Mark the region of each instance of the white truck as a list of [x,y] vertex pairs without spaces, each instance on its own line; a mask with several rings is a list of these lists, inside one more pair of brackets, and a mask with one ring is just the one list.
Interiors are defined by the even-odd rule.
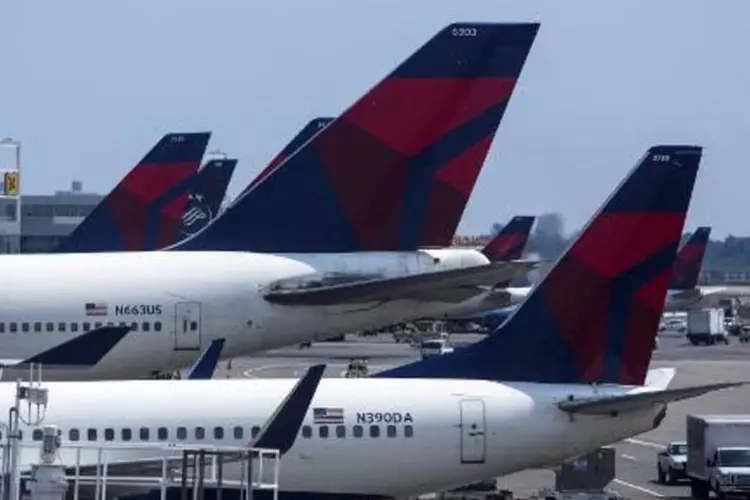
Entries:
[[722,499],[729,495],[740,495],[750,498],[750,415],[728,415],[704,416],[688,415],[686,419],[688,454],[686,474],[690,481],[691,497],[699,499],[708,499],[710,491],[714,491],[718,499]]
[[719,308],[712,308],[710,309],[700,309],[688,311],[687,320],[687,339],[694,345],[704,344],[708,345],[712,345],[718,342],[728,344],[729,342],[729,336],[725,326],[724,315],[724,310]]
[[686,470],[687,454],[688,447],[686,442],[670,442],[657,456],[657,475],[659,483],[673,484],[678,480],[686,477]]
[[454,348],[449,343],[447,339],[434,339],[430,340],[426,340],[421,343],[420,350],[421,358],[424,359],[431,357],[445,355],[454,352]]

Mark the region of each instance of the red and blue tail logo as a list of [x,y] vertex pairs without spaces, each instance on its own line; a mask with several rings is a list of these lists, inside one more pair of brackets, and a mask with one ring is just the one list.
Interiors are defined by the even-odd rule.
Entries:
[[179,245],[178,249],[274,252],[333,252],[413,250],[422,247],[449,246],[539,28],[537,23],[513,24],[491,24],[463,23],[447,26],[336,119],[273,170],[199,234]]
[[521,258],[535,220],[535,216],[515,216],[511,220],[481,251],[491,262],[496,262],[517,260]]
[[265,179],[272,171],[312,138],[319,133],[335,119],[328,117],[319,117],[308,122],[288,144],[281,150],[243,191],[240,196],[244,195],[248,191],[255,187],[255,185]]
[[209,224],[218,214],[226,193],[238,160],[234,159],[213,159],[205,164],[198,173],[195,185],[189,194],[187,208],[182,218],[182,234],[188,236],[195,234]]
[[607,383],[640,385],[644,383],[672,271],[703,149],[695,146],[655,146],[650,149],[637,166],[589,223],[541,282],[503,325],[484,340],[448,355],[419,362],[379,374],[384,377],[415,377],[469,378],[504,381],[522,381],[544,383]]
[[698,281],[704,257],[710,237],[711,227],[698,227],[678,253],[674,266],[672,275],[669,286],[670,290],[692,290],[698,285]]
[[173,133],[165,135],[92,212],[53,252],[62,253],[152,250],[174,243],[180,238],[181,220],[186,208],[190,183],[194,181],[211,133]]

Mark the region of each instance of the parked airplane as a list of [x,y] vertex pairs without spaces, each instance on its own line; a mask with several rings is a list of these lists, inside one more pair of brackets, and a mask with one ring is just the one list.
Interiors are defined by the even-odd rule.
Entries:
[[[480,287],[508,279],[533,266],[527,262],[487,264],[487,258],[471,260],[446,250],[349,253],[272,254],[230,250],[237,234],[267,243],[280,234],[280,250],[297,237],[304,251],[322,250],[395,249],[411,246],[452,236],[500,119],[539,28],[532,24],[454,24],[442,30],[389,76],[199,233],[185,240],[225,251],[110,252],[97,254],[15,255],[0,257],[0,272],[5,286],[15,292],[0,305],[0,350],[12,365],[93,329],[108,325],[130,326],[132,331],[101,362],[86,371],[45,366],[46,379],[120,378],[153,375],[156,370],[171,371],[191,364],[206,341],[225,337],[224,358],[433,315],[487,291]],[[331,184],[325,192],[320,171],[311,168],[311,155],[329,160]],[[408,172],[412,177],[407,191],[396,204],[392,190]],[[255,227],[260,213],[244,212],[255,205],[256,195],[264,199],[263,224]],[[300,157],[307,162],[291,168],[290,160]],[[386,154],[388,143],[404,154]],[[288,221],[296,213],[306,227]],[[362,168],[346,170],[358,158]],[[441,121],[434,116],[434,109],[442,109]],[[319,216],[314,222],[307,219],[311,212]],[[376,112],[368,103],[378,100]],[[355,150],[363,156],[348,157]]]
[[[665,306],[665,311],[678,311],[698,307],[702,304],[706,307],[711,305],[707,300],[740,296],[744,294],[750,295],[750,287],[722,286],[698,286],[698,279],[710,232],[710,227],[699,227],[686,242],[679,251],[673,266]],[[462,315],[460,321],[471,321],[478,322],[491,329],[497,328],[508,318],[515,308],[531,291],[533,287],[506,287],[506,303],[498,308],[471,315]]]
[[181,240],[181,218],[187,207],[188,193],[200,177],[196,176],[211,133],[172,133],[164,136],[150,151],[64,240],[59,244],[54,253],[129,251],[157,249]]
[[[481,479],[559,463],[605,445],[657,428],[666,414],[667,403],[742,384],[728,383],[669,389],[675,370],[667,368],[648,371],[652,346],[667,291],[669,271],[674,260],[702,152],[696,146],[654,146],[632,172],[508,322],[485,340],[449,354],[395,368],[368,378],[322,380],[300,431],[291,425],[288,442],[293,443],[281,457],[280,498],[344,498],[377,499],[408,496],[461,486]],[[46,421],[60,427],[66,444],[130,445],[109,453],[108,477],[163,470],[154,450],[138,449],[135,444],[167,443],[177,446],[241,445],[257,432],[294,381],[281,379],[239,379],[204,381],[127,381],[48,384],[54,399],[46,410]],[[98,455],[94,449],[83,449],[81,474],[92,474]],[[238,484],[244,470],[224,466],[224,485]],[[62,447],[60,462],[74,467],[76,449]],[[13,384],[1,384],[0,399],[9,405],[14,395]],[[38,453],[24,449],[20,463],[26,471]],[[26,427],[23,435],[41,438],[40,430]],[[167,467],[181,467],[177,454]],[[262,491],[255,498],[269,498]]]

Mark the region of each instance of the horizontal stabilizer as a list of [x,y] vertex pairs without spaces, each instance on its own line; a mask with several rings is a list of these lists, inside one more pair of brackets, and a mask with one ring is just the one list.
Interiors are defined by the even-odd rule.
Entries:
[[190,370],[187,378],[191,380],[207,379],[211,379],[214,375],[225,343],[225,339],[221,338],[213,340],[210,344],[204,351]]
[[664,404],[697,397],[710,392],[742,386],[750,382],[730,382],[687,387],[655,391],[643,392],[597,398],[589,398],[569,401],[568,399],[557,404],[560,409],[569,413],[592,415],[608,415],[636,410],[656,404]]
[[316,287],[288,287],[280,283],[265,294],[263,298],[272,303],[286,305],[327,305],[378,302],[397,300],[438,301],[448,303],[458,303],[488,291],[480,287],[491,286],[500,281],[511,280],[532,270],[539,263],[535,261],[513,261],[493,263],[465,268],[416,274],[382,279],[365,279],[344,284],[323,285]]
[[7,360],[3,360],[5,368],[19,368],[33,364],[40,364],[44,366],[89,367],[97,365],[127,334],[131,330],[130,326],[106,326],[94,329],[25,360],[7,363]]

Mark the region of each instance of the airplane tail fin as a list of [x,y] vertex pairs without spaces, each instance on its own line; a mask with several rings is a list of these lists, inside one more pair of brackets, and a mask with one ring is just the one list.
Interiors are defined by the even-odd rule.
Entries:
[[292,155],[302,146],[321,131],[332,122],[336,118],[328,117],[318,117],[307,123],[292,139],[268,164],[242,192],[240,197],[253,188],[264,179],[279,165]]
[[181,221],[187,202],[187,192],[184,188],[196,174],[211,133],[173,133],[165,135],[151,150],[95,208],[53,252],[58,253],[69,253],[148,250],[157,248],[166,241],[168,245],[178,239]]
[[81,367],[92,367],[98,364],[131,330],[131,326],[106,326],[91,330],[27,359],[12,365],[12,368],[19,368],[34,364],[40,364],[46,367],[50,366]]
[[502,24],[482,23],[461,23],[448,25],[348,109],[251,188],[206,229],[175,248],[187,250],[227,250],[269,252],[343,252],[377,250],[390,251],[449,246],[539,28],[537,23]]
[[503,325],[482,341],[445,356],[429,359],[379,374],[384,377],[414,377],[459,378],[546,383],[604,383],[642,385],[645,380],[674,262],[690,201],[702,153],[700,146],[653,146],[549,271]]
[[238,159],[213,159],[206,163],[197,174],[195,184],[188,196],[188,203],[187,208],[182,218],[182,234],[188,236],[196,233],[208,225],[218,214],[236,166]]
[[698,227],[679,251],[673,267],[673,272],[669,286],[669,290],[693,290],[697,285],[705,253],[709,240],[711,227]]
[[481,251],[491,262],[508,261],[521,259],[522,255],[530,234],[531,229],[535,220],[535,216],[515,216],[511,220]]

